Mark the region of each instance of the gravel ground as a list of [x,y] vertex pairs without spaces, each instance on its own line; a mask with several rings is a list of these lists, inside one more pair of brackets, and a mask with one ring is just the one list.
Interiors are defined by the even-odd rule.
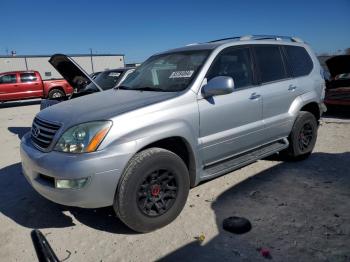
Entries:
[[[186,206],[180,216],[168,226],[155,232],[144,234],[136,234],[123,225],[115,216],[111,208],[93,209],[81,209],[62,206],[51,202],[38,195],[27,183],[20,172],[19,142],[24,133],[29,131],[32,119],[39,109],[39,101],[0,104],[0,135],[1,139],[0,162],[0,256],[2,261],[37,261],[30,235],[31,229],[39,228],[47,238],[59,258],[68,261],[150,261],[154,260],[175,261],[207,261],[211,260],[230,261],[261,261],[265,260],[259,252],[259,248],[269,249],[272,261],[350,261],[350,115],[330,116],[323,118],[319,131],[319,138],[314,152],[309,159],[299,162],[281,162],[275,157],[260,161],[224,176],[203,184],[191,190]],[[252,231],[242,235],[234,235],[223,230],[222,225],[223,219],[230,216],[244,216],[252,222]],[[206,237],[201,243],[195,238],[201,235]]]

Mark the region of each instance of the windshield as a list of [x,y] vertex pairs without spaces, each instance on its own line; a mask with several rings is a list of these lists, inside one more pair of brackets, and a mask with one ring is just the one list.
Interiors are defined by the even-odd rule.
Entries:
[[117,70],[115,71],[109,71],[103,72],[97,75],[97,77],[93,80],[104,90],[110,89],[114,87],[116,87],[115,86],[119,79],[122,74],[122,71],[117,71]]
[[192,81],[205,61],[209,53],[209,50],[202,50],[198,51],[188,51],[164,54],[153,56],[146,61],[125,79],[119,88],[121,89],[150,91],[173,92],[181,91],[186,89]]
[[[94,80],[99,87],[101,87],[101,89],[106,90],[110,89],[116,86],[117,83],[123,72],[122,70],[114,70],[112,71],[106,71],[98,73]],[[94,91],[98,91],[98,90],[94,83],[92,82],[85,87],[84,91],[88,91],[89,90]]]

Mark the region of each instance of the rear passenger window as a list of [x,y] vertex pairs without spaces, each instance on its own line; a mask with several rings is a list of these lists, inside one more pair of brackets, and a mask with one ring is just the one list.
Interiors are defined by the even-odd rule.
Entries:
[[253,75],[251,59],[249,48],[243,48],[239,49],[235,48],[236,49],[228,49],[219,54],[215,61],[213,65],[210,69],[207,75],[207,79],[208,81],[213,78],[219,76],[229,76],[233,78],[235,86],[235,88],[240,88],[249,86],[253,85]]
[[309,55],[306,50],[302,47],[296,46],[285,46],[286,53],[287,55],[288,61],[292,69],[292,73],[294,77],[304,76],[309,74],[313,68],[313,64],[311,59]]
[[279,46],[270,45],[268,46],[263,45],[255,46],[255,52],[256,56],[257,64],[259,70],[262,83],[270,82],[275,81],[286,78],[287,76],[282,57]]
[[37,78],[35,74],[36,73],[21,73],[20,76],[21,82],[32,82],[37,80]]

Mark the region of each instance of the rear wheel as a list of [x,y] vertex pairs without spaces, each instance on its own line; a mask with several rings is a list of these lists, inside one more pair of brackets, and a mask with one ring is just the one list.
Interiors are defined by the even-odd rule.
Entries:
[[185,204],[188,196],[190,186],[188,170],[185,164],[179,156],[170,151],[159,148],[150,148],[138,153],[130,160],[120,181],[116,194],[114,202],[114,208],[119,218],[130,228],[138,232],[148,232],[162,227],[170,223],[179,215]]
[[51,91],[50,89],[48,96],[50,99],[54,99],[64,97],[65,95],[64,91],[63,91],[59,89],[52,89]]
[[290,135],[289,138],[290,145],[283,153],[288,157],[292,159],[304,159],[308,157],[312,152],[316,143],[318,126],[317,121],[314,115],[308,112],[301,111],[297,117]]

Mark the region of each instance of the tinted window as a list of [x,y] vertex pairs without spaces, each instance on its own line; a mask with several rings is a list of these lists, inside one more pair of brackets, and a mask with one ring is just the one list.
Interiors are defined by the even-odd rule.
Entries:
[[311,72],[313,65],[312,61],[306,50],[302,47],[294,46],[285,46],[285,48],[288,60],[289,63],[292,68],[292,73],[294,77],[303,76],[308,74]]
[[274,81],[286,78],[287,76],[284,66],[281,53],[279,47],[271,45],[267,46],[263,45],[264,46],[255,46],[255,51],[257,63],[260,73],[262,83]]
[[16,74],[8,74],[0,76],[0,84],[3,84],[16,83]]
[[21,82],[32,82],[37,80],[37,78],[35,74],[36,73],[21,73],[20,76]]
[[209,72],[207,76],[208,81],[214,77],[219,76],[229,76],[233,78],[235,84],[235,88],[239,88],[248,86],[253,85],[253,75],[251,59],[250,52],[248,48],[243,48],[241,49],[228,49],[219,54]]

